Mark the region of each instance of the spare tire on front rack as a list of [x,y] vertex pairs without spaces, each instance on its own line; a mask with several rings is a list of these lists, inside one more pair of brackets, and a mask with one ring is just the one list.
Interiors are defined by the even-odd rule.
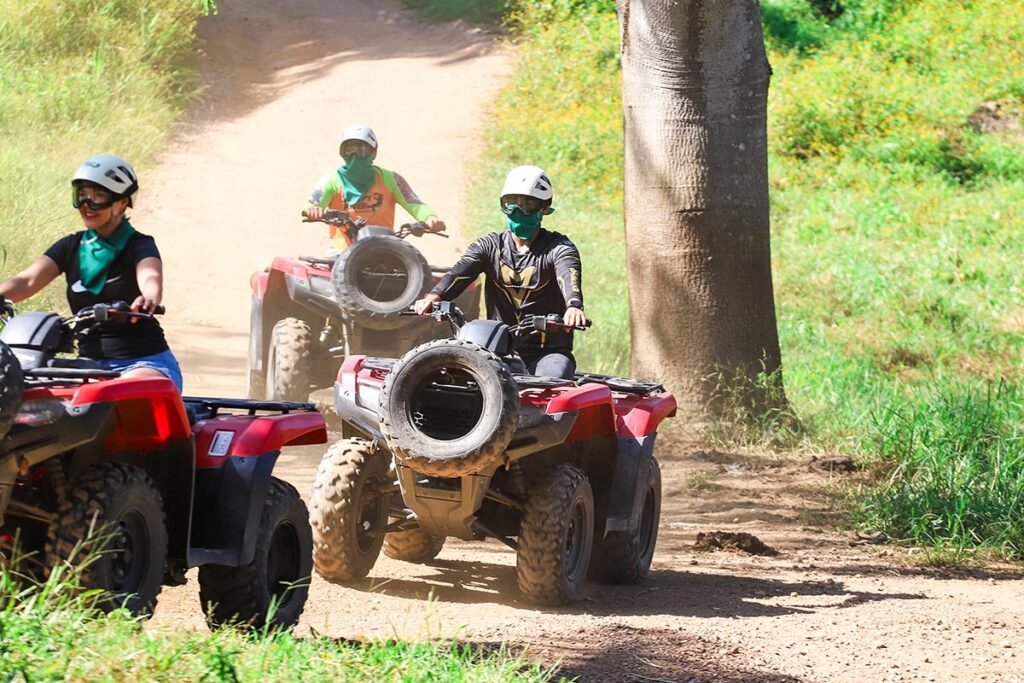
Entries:
[[400,463],[428,476],[457,477],[476,472],[500,462],[516,428],[519,412],[518,387],[510,371],[498,356],[474,343],[458,340],[437,340],[420,345],[407,353],[396,363],[386,379],[380,395],[380,426],[389,448]]
[[20,407],[23,390],[24,380],[22,369],[17,357],[11,349],[4,343],[0,341],[0,438],[4,437],[12,426],[15,415]]
[[339,306],[351,316],[358,318],[361,325],[376,329],[390,329],[400,325],[399,316],[427,291],[431,283],[430,268],[421,252],[412,245],[396,237],[381,235],[358,240],[338,256],[332,271],[332,283]]

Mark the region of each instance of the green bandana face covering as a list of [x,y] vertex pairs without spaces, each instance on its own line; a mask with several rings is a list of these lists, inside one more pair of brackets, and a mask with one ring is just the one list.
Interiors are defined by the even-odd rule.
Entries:
[[345,202],[351,206],[358,202],[362,197],[372,186],[376,177],[376,171],[371,158],[354,155],[345,158],[345,165],[337,171],[343,186]]
[[125,218],[107,241],[92,229],[87,230],[79,245],[79,259],[80,277],[82,286],[95,295],[99,295],[102,291],[107,280],[107,271],[114,260],[124,249],[130,239],[136,231]]
[[510,215],[506,216],[506,220],[508,228],[515,236],[522,240],[527,241],[533,238],[539,230],[543,216],[540,212],[530,215],[526,215],[517,207]]

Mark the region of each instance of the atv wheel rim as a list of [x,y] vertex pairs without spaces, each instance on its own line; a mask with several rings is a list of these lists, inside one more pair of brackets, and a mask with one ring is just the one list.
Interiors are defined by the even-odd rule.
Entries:
[[150,533],[144,516],[140,511],[132,510],[125,513],[116,523],[108,547],[110,559],[111,587],[114,592],[127,594],[136,593],[148,574],[148,562],[150,555]]
[[300,555],[298,533],[294,526],[288,521],[277,526],[272,535],[267,561],[267,578],[271,596],[279,606],[287,602],[287,598],[296,581],[300,579]]
[[371,553],[374,549],[377,529],[380,523],[381,514],[380,510],[381,496],[375,492],[381,484],[376,478],[367,481],[364,487],[357,522],[357,527],[355,531],[356,542],[359,552],[364,555]]
[[567,578],[572,582],[587,567],[582,567],[582,559],[585,553],[584,542],[585,544],[587,516],[583,501],[576,500],[570,512],[565,548],[564,563]]

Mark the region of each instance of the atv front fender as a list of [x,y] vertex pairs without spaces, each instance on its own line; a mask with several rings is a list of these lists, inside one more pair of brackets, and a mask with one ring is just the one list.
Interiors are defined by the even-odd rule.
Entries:
[[632,533],[638,528],[643,510],[644,496],[648,482],[653,475],[660,480],[660,469],[653,455],[653,450],[656,432],[647,436],[636,438],[623,437],[619,439],[614,475],[611,480],[604,530],[601,537],[609,532],[620,531]]

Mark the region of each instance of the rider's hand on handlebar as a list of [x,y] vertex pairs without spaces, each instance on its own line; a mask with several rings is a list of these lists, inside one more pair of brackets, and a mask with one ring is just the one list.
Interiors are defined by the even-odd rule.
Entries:
[[432,292],[426,294],[423,298],[415,302],[414,309],[417,315],[425,315],[429,314],[432,308],[432,304],[441,300],[440,296]]
[[[158,308],[159,304],[155,299],[150,298],[140,295],[133,302],[130,308],[132,312],[137,312],[151,314]],[[138,317],[134,317],[130,320],[133,324],[138,322]]]
[[565,311],[563,315],[563,321],[566,326],[575,327],[581,327],[586,325],[587,319],[582,309],[570,306]]
[[324,207],[309,205],[303,212],[306,222],[318,222],[322,220],[326,211]]
[[438,232],[443,232],[446,228],[446,224],[436,216],[428,216],[424,222],[428,227],[431,231]]

